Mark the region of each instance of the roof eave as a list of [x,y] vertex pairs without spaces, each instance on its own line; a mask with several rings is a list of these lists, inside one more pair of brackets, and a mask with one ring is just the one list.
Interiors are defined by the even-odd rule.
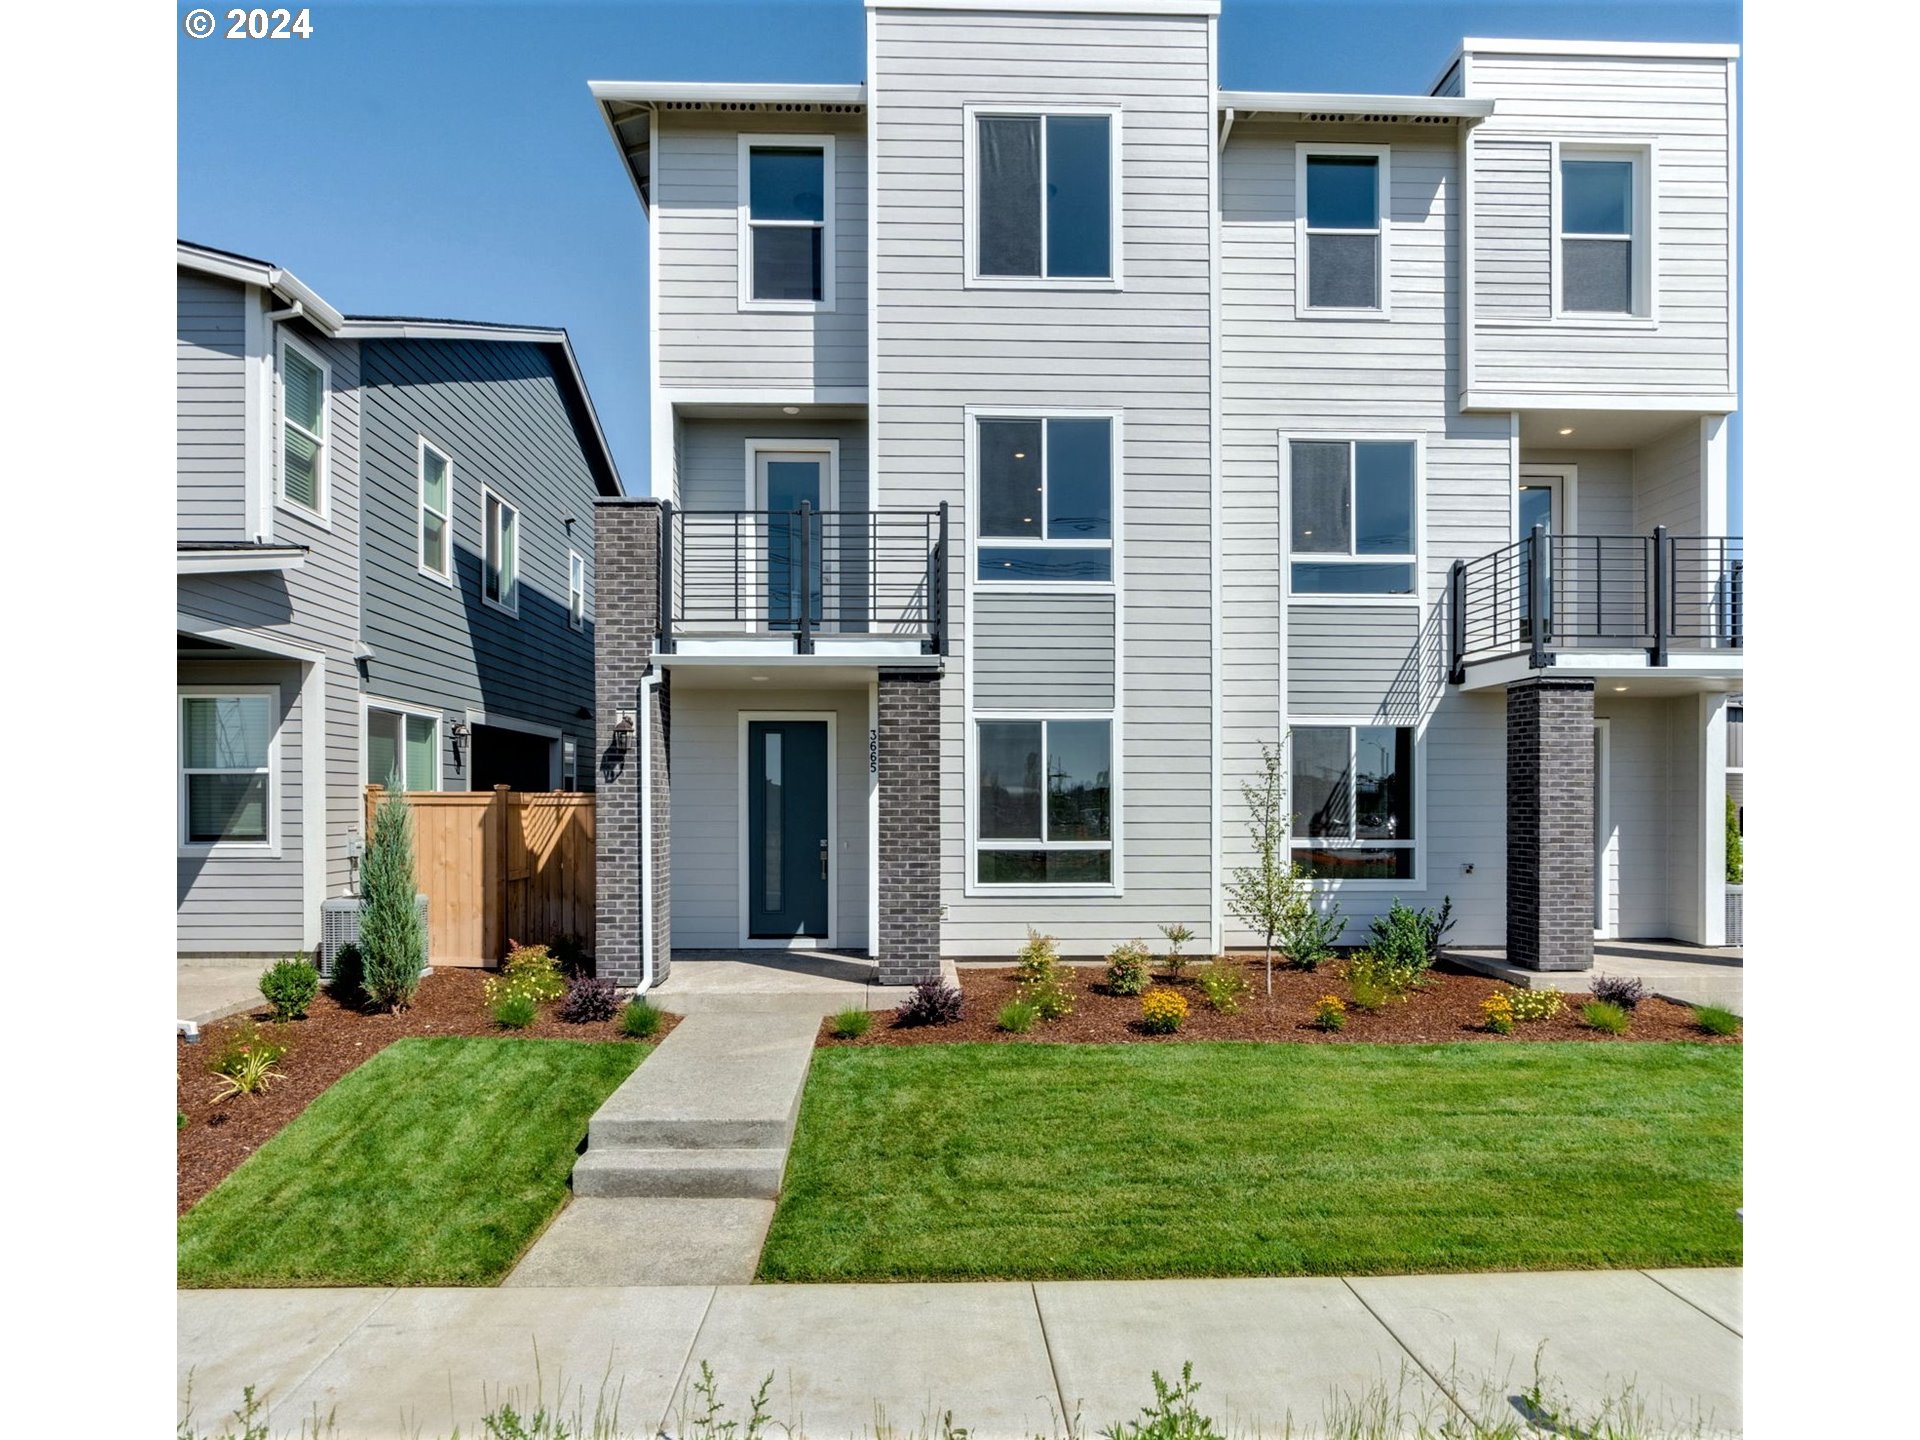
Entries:
[[344,322],[344,315],[290,272],[275,266],[205,249],[181,240],[177,245],[177,263],[182,267],[264,288],[288,302],[299,304],[305,318],[329,336],[336,335]]
[[1251,114],[1288,114],[1376,115],[1412,119],[1453,119],[1477,124],[1495,112],[1494,100],[1445,96],[1382,95],[1222,90],[1217,97],[1218,109],[1233,109],[1241,118]]

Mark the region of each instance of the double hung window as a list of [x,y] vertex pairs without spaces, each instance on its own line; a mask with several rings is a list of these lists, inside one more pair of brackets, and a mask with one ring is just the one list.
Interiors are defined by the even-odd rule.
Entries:
[[488,604],[518,614],[517,579],[517,510],[491,491],[483,491],[483,547],[482,588],[483,598]]
[[745,198],[742,216],[741,304],[757,307],[807,309],[832,307],[833,149],[830,138],[742,137],[742,188]]
[[1386,313],[1389,280],[1385,215],[1390,160],[1384,147],[1331,147],[1325,151],[1299,149],[1298,182],[1304,192],[1299,260],[1301,308],[1310,311]]
[[186,846],[233,844],[267,846],[273,839],[272,817],[277,787],[274,774],[276,696],[270,692],[226,693],[199,691],[179,696],[179,841]]
[[452,482],[452,464],[448,458],[423,439],[420,443],[419,476],[418,567],[427,574],[445,581],[451,574],[451,540],[450,525]]
[[1562,150],[1559,168],[1559,303],[1562,314],[1631,316],[1645,313],[1646,280],[1640,175],[1645,155],[1622,152],[1585,153]]
[[328,406],[329,366],[283,333],[279,342],[280,436],[279,494],[281,501],[324,518],[327,511],[327,469],[330,439]]

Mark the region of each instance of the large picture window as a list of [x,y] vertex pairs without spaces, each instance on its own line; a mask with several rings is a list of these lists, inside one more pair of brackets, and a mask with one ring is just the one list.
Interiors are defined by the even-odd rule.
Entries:
[[809,309],[832,306],[833,146],[829,137],[741,137],[742,220],[741,304],[760,307]]
[[438,718],[369,706],[366,725],[366,783],[382,785],[390,790],[431,791],[438,789]]
[[179,807],[181,844],[194,847],[233,844],[263,846],[273,843],[274,763],[276,725],[274,693],[255,693],[184,692],[179,698]]
[[1290,446],[1290,587],[1295,596],[1347,595],[1410,596],[1417,594],[1416,518],[1417,496],[1417,447],[1412,441],[1291,441]]
[[1299,306],[1308,311],[1385,313],[1389,283],[1386,216],[1390,157],[1384,147],[1334,146],[1323,149],[1301,146],[1298,152],[1297,182],[1304,194],[1300,209]]
[[979,520],[976,578],[984,582],[1107,582],[1113,579],[1114,444],[1112,419],[1102,418],[983,418],[977,423]]
[[976,116],[975,276],[982,279],[1107,280],[1114,278],[1114,118],[1107,114],[983,114]]
[[1317,880],[1415,880],[1415,731],[1404,727],[1362,726],[1296,726],[1291,730],[1293,823],[1291,857]]
[[1113,811],[1111,723],[1110,719],[985,719],[976,722],[978,786],[976,876],[981,885],[1106,885],[1112,883]]

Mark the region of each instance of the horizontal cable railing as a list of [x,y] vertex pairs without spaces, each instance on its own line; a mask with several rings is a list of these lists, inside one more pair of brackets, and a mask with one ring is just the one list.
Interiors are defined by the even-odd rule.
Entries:
[[856,635],[918,638],[933,653],[944,653],[947,507],[920,510],[821,511],[804,504],[796,510],[670,510],[667,517],[668,579],[662,605],[669,644],[674,635],[792,634],[797,649],[807,653],[820,635]]
[[1518,542],[1453,567],[1449,583],[1449,643],[1452,675],[1459,680],[1467,664],[1527,652],[1534,666],[1548,665],[1554,652],[1575,649],[1647,649],[1652,663],[1666,665],[1669,650],[1740,649],[1743,644],[1743,569],[1740,538],[1672,536],[1661,526],[1651,535],[1550,535],[1542,526]]

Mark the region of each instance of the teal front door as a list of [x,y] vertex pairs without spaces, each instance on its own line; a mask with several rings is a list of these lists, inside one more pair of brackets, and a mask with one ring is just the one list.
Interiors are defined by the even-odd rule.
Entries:
[[829,935],[828,727],[824,720],[751,720],[747,728],[748,794],[748,937],[753,939],[812,940],[824,943]]

